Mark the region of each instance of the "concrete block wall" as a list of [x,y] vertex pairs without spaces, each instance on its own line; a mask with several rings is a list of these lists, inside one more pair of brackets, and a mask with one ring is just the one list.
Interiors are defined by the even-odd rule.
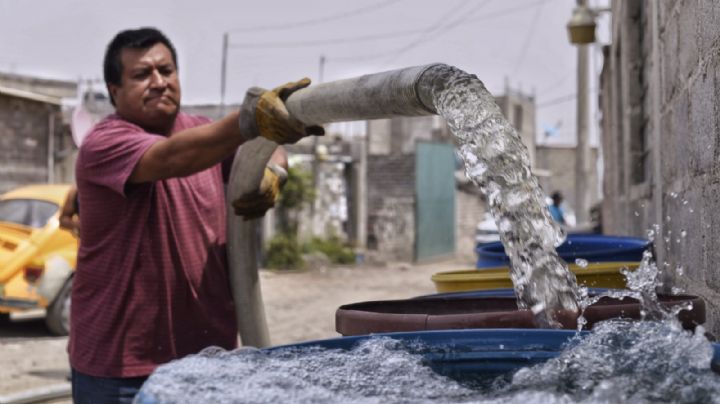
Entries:
[[56,132],[61,123],[59,112],[59,108],[39,102],[12,96],[0,94],[0,192],[5,192],[21,185],[46,182],[48,177],[48,169],[47,164],[48,148],[49,114],[56,114]]
[[[610,99],[603,107],[604,130],[606,193],[604,211],[606,229],[611,232],[642,235],[656,223],[662,226],[661,255],[666,289],[677,286],[704,298],[708,305],[708,329],[716,335],[720,332],[720,3],[715,0],[614,0],[613,5],[613,40],[603,79],[603,96]],[[652,174],[645,183],[626,188],[626,192],[618,192],[618,176],[631,169],[632,162],[621,158],[613,150],[619,145],[630,146],[627,140],[642,130],[648,131],[651,151],[659,151],[660,158],[651,158],[650,173],[659,172],[660,176]],[[644,126],[629,125],[630,116],[616,114],[615,110],[635,107],[616,93],[616,88],[626,91],[633,85],[621,79],[631,77],[632,62],[639,62],[647,83],[637,103],[643,110]],[[627,34],[637,22],[632,19],[632,8],[638,4],[646,17],[642,21],[639,38]],[[616,55],[620,49],[626,60],[617,63]],[[625,133],[617,129],[619,121],[625,122]],[[641,49],[640,53],[627,54],[627,48]],[[652,26],[657,19],[657,30]]]
[[[544,193],[549,196],[555,191],[560,191],[564,197],[564,205],[573,210],[575,209],[575,174],[576,148],[573,146],[554,146],[542,145],[536,147],[536,166],[537,168],[549,171],[550,175],[546,177],[538,177],[539,184],[542,188]],[[588,199],[590,207],[598,202],[599,196],[597,191],[598,187],[598,181],[597,174],[593,171],[587,179],[587,188],[589,192]],[[592,148],[590,155],[592,159],[592,168],[596,164],[598,156],[598,152],[597,148]]]
[[702,296],[708,303],[711,331],[718,335],[720,331],[720,220],[720,99],[720,3],[712,0],[679,0],[665,5],[660,23],[660,57],[661,69],[665,70],[661,103],[662,114],[668,125],[662,125],[662,138],[670,140],[660,161],[663,167],[663,186],[667,191],[663,193],[664,232],[668,241],[666,245],[669,280],[692,293]]
[[476,256],[474,250],[476,246],[475,236],[477,225],[482,219],[486,209],[486,204],[478,191],[471,192],[459,189],[456,193],[456,220],[457,224],[456,229],[456,258],[462,262],[467,264],[469,269],[474,267]]
[[[367,170],[368,186],[367,190],[368,232],[368,248],[383,252],[383,256],[389,259],[404,261],[414,261],[414,251],[415,229],[414,221],[415,207],[414,203],[415,183],[415,155],[394,154],[392,155],[368,155]],[[398,214],[397,218],[392,217],[394,211]]]

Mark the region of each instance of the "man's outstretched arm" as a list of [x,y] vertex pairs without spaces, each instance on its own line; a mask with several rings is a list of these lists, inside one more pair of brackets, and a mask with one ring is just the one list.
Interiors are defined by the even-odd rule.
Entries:
[[241,109],[215,122],[181,131],[152,145],[144,154],[134,169],[129,179],[129,183],[140,183],[190,175],[208,168],[220,162],[245,141],[261,135],[279,144],[292,143],[307,135],[320,135],[324,133],[321,127],[307,127],[290,115],[283,103],[291,93],[311,84],[307,78],[296,83],[289,83],[270,91],[260,91],[256,89],[249,91]]

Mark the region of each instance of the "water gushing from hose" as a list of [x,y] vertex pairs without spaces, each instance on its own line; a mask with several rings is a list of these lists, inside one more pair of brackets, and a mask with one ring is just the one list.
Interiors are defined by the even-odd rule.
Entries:
[[455,137],[460,155],[464,162],[466,174],[486,195],[491,212],[499,229],[500,237],[511,262],[511,277],[521,305],[532,310],[543,325],[556,325],[554,317],[556,310],[576,311],[578,294],[575,276],[558,256],[555,247],[563,242],[565,237],[561,228],[552,220],[545,202],[545,197],[530,170],[529,153],[517,132],[509,123],[481,81],[475,76],[449,66],[443,66],[441,70],[435,67],[430,91],[434,105],[439,114],[445,118]]

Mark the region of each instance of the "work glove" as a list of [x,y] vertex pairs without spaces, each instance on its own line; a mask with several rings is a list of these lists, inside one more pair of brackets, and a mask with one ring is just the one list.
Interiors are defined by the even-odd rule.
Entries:
[[262,136],[278,144],[294,143],[305,136],[312,135],[322,136],[325,130],[320,126],[306,126],[290,114],[285,105],[285,100],[294,92],[310,85],[310,79],[304,78],[296,82],[290,82],[269,91],[256,87],[249,89],[241,107],[240,118],[240,129],[243,136],[246,140],[250,140],[258,136]]
[[243,216],[245,220],[255,219],[261,217],[271,208],[275,205],[280,195],[280,190],[287,180],[288,175],[285,169],[276,164],[272,163],[265,167],[263,178],[259,187],[255,192],[241,197],[233,201],[232,204],[236,215]]

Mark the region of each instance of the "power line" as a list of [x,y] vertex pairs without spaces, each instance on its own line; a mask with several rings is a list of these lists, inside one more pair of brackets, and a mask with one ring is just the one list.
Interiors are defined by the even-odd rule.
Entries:
[[560,85],[567,81],[570,77],[575,77],[576,72],[572,71],[574,72],[570,72],[565,75],[560,79],[548,86],[539,90],[539,93],[542,94],[554,89],[558,89]]
[[574,94],[569,94],[559,97],[540,103],[537,104],[536,109],[539,109],[545,107],[554,105],[573,100],[577,98],[577,93],[572,93]]
[[533,33],[535,29],[544,4],[544,0],[543,0],[540,5],[537,9],[534,15],[530,26],[527,33],[522,49],[520,56],[513,70],[511,75],[515,76],[517,72],[522,63],[523,62],[531,41]]
[[[491,13],[481,15],[477,18],[472,18],[473,14],[469,14],[465,17],[463,17],[453,25],[448,24],[445,30],[439,34],[437,34],[432,38],[430,40],[436,39],[441,34],[448,32],[457,27],[466,24],[498,17],[513,13],[517,11],[522,11],[534,6],[538,6],[545,2],[545,0],[541,0],[521,6],[510,7]],[[352,61],[368,59],[373,59],[393,55],[402,50],[405,46],[384,52],[354,57],[333,58],[333,60]],[[421,32],[424,30],[418,30],[415,32]]]
[[473,22],[475,22],[492,18],[502,16],[519,11],[524,11],[536,6],[542,5],[547,0],[540,0],[519,6],[511,7],[492,13],[482,15],[478,18],[463,22],[463,24]]
[[478,4],[466,12],[463,17],[450,22],[446,22],[446,19],[457,10],[461,10],[469,1],[464,1],[458,8],[454,9],[440,17],[433,25],[423,31],[417,39],[394,52],[391,58],[384,63],[386,65],[390,63],[396,59],[401,55],[423,43],[423,40],[429,35],[436,31],[443,32],[443,27],[445,32],[465,20],[479,9],[487,5],[491,0],[486,1]]
[[285,30],[293,28],[339,20],[348,18],[363,14],[367,12],[374,11],[404,0],[384,0],[372,4],[355,9],[308,20],[285,23],[281,24],[265,25],[242,28],[229,30],[230,33],[251,32],[273,30]]
[[288,41],[255,43],[248,42],[234,43],[229,46],[232,48],[242,48],[246,49],[255,48],[291,48],[296,47],[346,43],[357,42],[372,41],[380,39],[387,39],[396,37],[409,36],[423,31],[416,29],[415,30],[399,31],[392,32],[381,34],[375,34],[360,36],[330,39],[322,39],[301,41],[289,42]]
[[[430,28],[418,29],[386,32],[386,33],[357,36],[331,39],[320,39],[289,42],[285,41],[261,42],[250,42],[232,43],[228,46],[232,48],[242,48],[246,49],[257,48],[286,48],[312,46],[334,44],[343,44],[379,40],[386,40],[423,33]],[[462,17],[451,25],[447,23],[443,33],[447,32],[459,26],[502,16],[543,4],[546,0],[540,0],[523,5],[511,7],[494,12],[477,16],[470,14]],[[385,52],[383,55],[378,54],[374,57],[379,57],[394,54],[408,45]],[[362,56],[356,59],[362,59]]]

